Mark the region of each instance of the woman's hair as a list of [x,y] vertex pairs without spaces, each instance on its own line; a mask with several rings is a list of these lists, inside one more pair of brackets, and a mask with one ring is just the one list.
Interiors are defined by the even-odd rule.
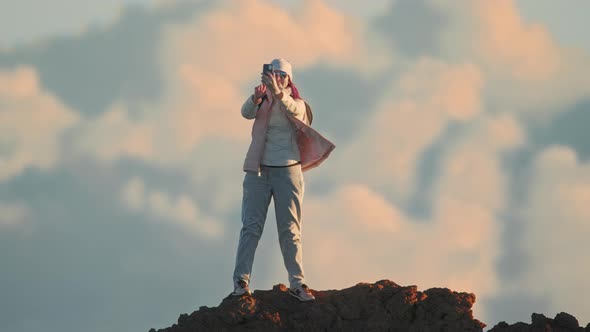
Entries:
[[287,86],[291,88],[291,96],[295,99],[302,99],[298,91],[298,90],[294,84],[291,80],[290,78],[289,80],[289,84]]

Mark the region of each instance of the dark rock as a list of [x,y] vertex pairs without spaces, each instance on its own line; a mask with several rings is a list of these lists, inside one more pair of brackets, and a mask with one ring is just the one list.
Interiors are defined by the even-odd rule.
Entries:
[[542,314],[533,313],[531,317],[532,323],[531,325],[521,322],[510,325],[504,322],[499,323],[487,332],[590,332],[590,322],[585,329],[579,326],[578,320],[573,316],[565,312],[561,312],[553,319],[546,317]]
[[473,318],[471,309],[475,301],[475,294],[454,292],[446,288],[433,288],[422,292],[418,291],[416,286],[401,286],[389,280],[382,280],[375,283],[360,283],[352,287],[340,290],[312,291],[317,300],[310,302],[301,302],[288,294],[288,288],[282,284],[275,285],[272,290],[257,290],[250,296],[229,296],[223,299],[218,307],[211,308],[203,307],[189,315],[183,313],[178,320],[178,324],[152,332],[238,331],[405,331],[425,332],[434,331],[483,331],[485,324]]
[[531,317],[532,322],[531,326],[533,327],[540,328],[545,328],[546,324],[548,323],[548,319],[542,314],[533,313]]
[[505,321],[502,321],[498,323],[495,327],[501,328],[505,328],[509,327],[509,323],[508,325]]
[[558,314],[557,314],[554,320],[554,322],[555,326],[562,327],[574,331],[578,330],[579,326],[577,319],[573,316],[567,313],[563,312],[562,312]]
[[[402,286],[388,280],[381,280],[374,283],[359,283],[352,287],[340,290],[311,291],[317,299],[312,302],[301,302],[288,294],[288,288],[282,284],[275,285],[271,290],[257,290],[252,294],[239,297],[230,295],[223,299],[218,307],[202,306],[191,314],[181,314],[178,319],[178,324],[174,324],[170,327],[158,330],[151,328],[149,332],[241,331],[380,331],[403,332],[444,332],[481,331],[487,325],[473,318],[472,309],[477,297],[472,293],[456,292],[446,288],[433,288],[419,292],[416,285]],[[590,322],[584,328],[580,327],[577,318],[562,311],[552,319],[538,313],[531,314],[531,324],[520,322],[510,325],[502,320],[487,332],[590,332]]]

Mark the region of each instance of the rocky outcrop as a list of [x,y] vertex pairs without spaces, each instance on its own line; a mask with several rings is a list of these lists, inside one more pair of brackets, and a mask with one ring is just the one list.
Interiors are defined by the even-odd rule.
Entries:
[[554,319],[548,318],[541,314],[533,313],[531,319],[532,323],[528,324],[521,322],[510,325],[505,322],[500,322],[488,332],[590,332],[590,323],[584,328],[579,326],[578,320],[573,316],[562,311],[561,313],[557,314]]
[[360,283],[352,287],[340,290],[312,291],[317,300],[310,302],[302,302],[289,295],[287,286],[281,284],[275,285],[272,290],[257,290],[251,295],[225,297],[218,307],[209,308],[204,306],[191,314],[182,314],[173,326],[159,330],[151,329],[150,332],[240,331],[405,331],[411,332],[448,331],[482,331],[486,325],[473,318],[471,309],[475,301],[475,294],[455,292],[445,288],[433,288],[423,291],[418,291],[416,286],[401,286],[389,280],[382,280],[375,283]]

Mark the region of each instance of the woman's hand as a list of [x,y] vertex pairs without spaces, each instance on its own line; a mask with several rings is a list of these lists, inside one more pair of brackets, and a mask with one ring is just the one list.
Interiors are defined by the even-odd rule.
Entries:
[[255,104],[259,104],[260,103],[262,98],[266,93],[266,86],[263,84],[260,85],[255,87],[254,91],[253,100]]
[[265,95],[266,91],[266,86],[262,84],[256,87],[255,86],[255,90],[254,95],[256,99],[261,98]]
[[274,73],[263,73],[261,79],[261,81],[265,86],[269,88],[274,95],[278,95],[282,92],[277,81],[276,77]]

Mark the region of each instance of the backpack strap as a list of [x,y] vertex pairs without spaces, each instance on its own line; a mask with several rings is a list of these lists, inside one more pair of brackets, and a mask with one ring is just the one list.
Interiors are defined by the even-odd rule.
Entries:
[[311,126],[313,119],[313,115],[311,107],[309,106],[307,102],[305,102],[306,110],[306,117],[308,120],[308,125]]

